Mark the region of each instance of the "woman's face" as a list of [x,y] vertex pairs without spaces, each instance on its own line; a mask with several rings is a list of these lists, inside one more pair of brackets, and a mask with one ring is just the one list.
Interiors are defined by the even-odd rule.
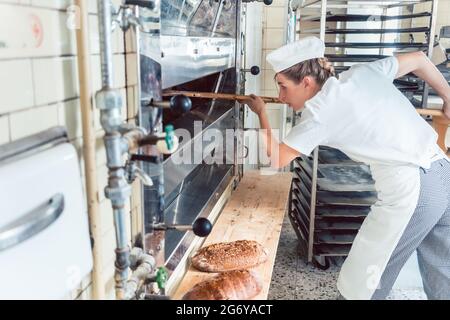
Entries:
[[308,76],[305,77],[301,82],[297,84],[293,81],[287,78],[285,75],[278,73],[275,78],[277,82],[279,89],[279,99],[284,103],[288,104],[294,111],[298,111],[304,107],[305,102],[314,96],[318,92],[318,87],[314,79]]

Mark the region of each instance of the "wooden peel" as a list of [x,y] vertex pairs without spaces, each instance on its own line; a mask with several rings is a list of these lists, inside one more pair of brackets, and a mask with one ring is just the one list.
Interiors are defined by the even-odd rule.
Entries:
[[[251,99],[251,97],[247,95],[226,94],[224,93],[202,92],[180,91],[172,90],[168,90],[163,92],[163,96],[167,96],[184,95],[188,97],[197,98],[213,99],[234,100],[241,101]],[[282,103],[278,98],[274,97],[259,97],[266,103]]]
[[[197,98],[212,99],[235,100],[239,101],[251,99],[251,97],[247,95],[241,95],[220,93],[206,92],[182,91],[172,90],[168,90],[163,92],[163,96],[165,97],[179,95],[183,95],[188,97]],[[434,109],[428,109],[416,108],[416,110],[419,114],[440,117],[444,117],[444,114],[442,110]],[[270,97],[260,96],[264,102],[269,103],[276,103],[283,104],[278,98],[274,97]]]
[[444,117],[444,114],[442,110],[434,109],[427,109],[417,108],[416,110],[419,114],[424,115],[435,116],[440,117]]

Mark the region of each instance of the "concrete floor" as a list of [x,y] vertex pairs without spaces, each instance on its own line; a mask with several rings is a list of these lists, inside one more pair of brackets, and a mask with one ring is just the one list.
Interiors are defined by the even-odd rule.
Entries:
[[[304,259],[297,254],[297,236],[290,223],[288,216],[286,215],[284,220],[272,277],[272,280],[269,291],[269,299],[274,300],[335,300],[338,296],[338,292],[336,283],[340,267],[337,265],[332,265],[328,270],[321,270],[310,264],[305,264]],[[421,288],[416,286],[405,288],[398,285],[395,285],[388,299],[393,300],[420,300],[427,299]],[[403,282],[410,280],[403,277]],[[408,277],[408,273],[404,274]]]

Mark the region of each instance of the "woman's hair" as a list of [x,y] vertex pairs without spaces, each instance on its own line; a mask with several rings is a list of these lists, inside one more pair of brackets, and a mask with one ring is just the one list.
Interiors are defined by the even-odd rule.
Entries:
[[327,58],[313,58],[315,59],[306,60],[278,73],[282,74],[297,84],[301,82],[305,78],[303,77],[309,76],[313,77],[319,86],[323,86],[327,79],[333,76],[335,76],[335,72],[334,68]]

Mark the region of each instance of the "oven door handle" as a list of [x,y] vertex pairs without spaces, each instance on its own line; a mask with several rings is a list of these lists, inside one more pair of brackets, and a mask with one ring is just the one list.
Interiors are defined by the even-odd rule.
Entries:
[[44,230],[58,219],[64,210],[64,197],[62,194],[58,193],[51,198],[51,199],[40,205],[25,215],[10,223],[0,229],[0,252],[17,245],[23,242]]

